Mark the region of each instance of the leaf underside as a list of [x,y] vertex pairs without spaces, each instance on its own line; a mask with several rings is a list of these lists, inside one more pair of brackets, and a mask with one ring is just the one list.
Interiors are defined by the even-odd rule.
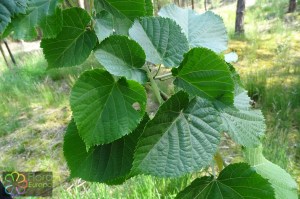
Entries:
[[[27,0],[27,5],[26,14],[22,15],[18,15],[12,22],[14,32],[13,37],[16,39],[20,39],[31,40],[36,39],[37,35],[36,27],[41,27],[46,37],[51,37],[56,34],[61,30],[62,26],[60,15],[56,15],[57,9],[58,4],[59,6],[60,0],[30,0],[32,1]],[[49,27],[45,27],[48,25],[44,22],[51,24],[51,31]],[[56,19],[58,19],[56,23],[52,22]]]
[[142,135],[139,140],[135,155],[133,172],[153,175],[163,177],[171,177],[180,176],[190,172],[196,171],[210,164],[218,146],[220,138],[219,131],[220,121],[215,110],[210,102],[204,99],[197,97],[189,102],[189,98],[187,94],[181,91],[174,95],[161,106],[153,119],[148,122]]
[[200,15],[194,11],[190,9],[183,9],[173,4],[164,7],[158,12],[159,16],[166,17],[172,19],[181,26],[182,29],[188,39],[190,48],[199,47],[205,47],[210,49],[218,53],[223,51],[227,49],[228,38],[226,28],[224,23],[221,17],[217,15],[210,11],[208,11]]
[[26,10],[26,0],[1,0],[0,3],[0,36],[11,21],[13,17],[19,14],[25,14]]
[[285,170],[269,161],[263,156],[262,149],[264,149],[260,146],[257,148],[246,148],[245,151],[245,155],[248,163],[252,166],[253,166],[257,173],[261,175],[263,177],[269,180],[269,181],[274,189],[276,197],[276,199],[296,199],[298,198],[297,193],[297,184],[295,181]]
[[188,51],[188,43],[186,38],[181,29],[173,20],[165,18],[159,17],[145,17],[140,20],[136,20],[131,28],[130,27],[129,34],[131,38],[132,38],[140,44],[144,50],[146,54],[146,60],[154,64],[162,64],[167,67],[175,67],[179,65],[183,58],[183,54]]

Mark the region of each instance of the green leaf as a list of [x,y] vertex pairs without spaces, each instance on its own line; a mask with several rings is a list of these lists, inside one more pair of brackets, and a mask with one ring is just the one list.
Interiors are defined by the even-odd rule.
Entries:
[[139,17],[144,16],[145,16],[145,9],[146,3],[145,5],[145,0],[130,0],[132,1],[124,0],[95,0],[95,6],[97,13],[103,10],[105,10],[112,14],[112,15],[117,17],[120,18],[126,18],[131,21],[135,21],[133,20]]
[[216,108],[220,113],[223,123],[223,130],[229,134],[233,140],[239,144],[248,147],[257,147],[260,143],[260,139],[264,134],[266,127],[265,121],[262,112],[259,110],[253,109],[250,105],[250,99],[248,96],[246,90],[237,93],[234,99],[234,106],[229,106],[217,101],[214,103]]
[[100,63],[112,74],[118,76],[123,76],[130,80],[134,80],[138,82],[144,84],[147,80],[147,72],[140,68],[145,64],[145,60],[146,56],[142,48],[134,41],[125,36],[113,35],[115,36],[111,36],[102,42],[100,44],[95,51],[95,56]]
[[188,51],[188,44],[187,40],[185,36],[181,31],[181,29],[173,20],[165,18],[159,17],[145,17],[140,20],[136,20],[133,25],[129,31],[129,35],[142,46],[146,54],[146,60],[155,64],[162,64],[167,67],[174,67],[179,65],[183,58],[183,54]]
[[151,0],[145,0],[145,8],[146,14],[144,15],[149,16],[153,16],[153,5]]
[[258,174],[248,164],[244,163],[236,163],[228,166],[222,170],[217,179],[212,176],[207,176],[200,178],[198,178],[191,183],[191,185],[187,187],[176,196],[176,198],[181,199],[220,199],[224,198],[233,199],[248,199],[252,198],[259,199],[275,199],[274,191],[269,182]]
[[43,39],[41,43],[45,57],[48,62],[50,68],[54,68],[72,66],[80,64],[86,60],[97,42],[97,38],[94,32],[86,28],[87,27],[91,19],[88,13],[84,10],[80,8],[72,8],[63,11],[63,26],[62,31],[58,34],[56,38],[50,39]]
[[47,16],[42,19],[40,25],[41,30],[42,28],[43,34],[43,38],[52,38],[56,37],[61,30],[62,30],[63,24],[63,19],[62,12],[60,8],[57,8],[55,13],[52,15]]
[[245,156],[250,165],[252,165],[255,169],[258,174],[267,179],[268,179],[275,191],[276,199],[298,199],[297,194],[297,185],[295,181],[285,170],[269,161],[263,156],[262,152],[263,148],[260,146],[257,148],[246,148],[245,151]]
[[146,93],[144,88],[136,82],[122,78],[117,81],[106,71],[99,69],[84,72],[77,81],[72,89],[70,101],[73,116],[78,128],[80,135],[88,147],[96,145],[109,143],[122,137],[132,132],[137,126],[141,120],[145,112],[146,100]]
[[[36,28],[44,22],[45,22],[45,18],[54,15],[56,11],[56,9],[60,1],[61,0],[32,0],[27,2],[27,6],[26,13],[25,15],[20,15],[14,19],[12,23],[14,28],[14,38],[17,39],[33,40],[37,37],[37,33]],[[59,26],[59,21],[55,26]],[[60,29],[59,27],[56,29]]]
[[111,184],[113,182],[119,184],[123,182],[127,179],[132,166],[134,151],[139,137],[143,131],[145,124],[150,119],[146,115],[142,121],[134,132],[119,139],[109,144],[98,146],[93,147],[86,151],[86,147],[84,143],[79,135],[75,122],[72,120],[69,125],[66,133],[64,139],[64,155],[67,161],[68,166],[71,172],[71,177],[79,177],[85,180],[90,181],[103,182]]
[[111,14],[108,12],[104,10],[103,10],[97,14],[95,21],[95,31],[98,38],[99,42],[103,41],[103,40],[113,34],[122,35],[128,35],[128,31],[130,27],[132,24],[132,22],[127,20],[123,18],[119,18],[115,17]]
[[217,149],[220,139],[219,127],[221,122],[216,111],[213,107],[212,103],[204,99],[197,97],[193,99],[189,103],[189,97],[185,92],[179,91],[163,104],[162,104],[154,118],[148,122],[143,133],[138,142],[138,145],[135,153],[133,167],[133,173],[140,173],[163,177],[170,177],[181,176],[189,172],[197,171],[205,166],[209,165]]
[[160,10],[158,14],[163,17],[166,17],[174,20],[180,25],[189,41],[189,45],[191,48],[198,47],[205,47],[210,49],[216,52],[221,52],[227,49],[228,38],[226,28],[221,17],[217,15],[210,11],[208,11],[203,14],[199,15],[191,9],[183,9],[173,4],[164,7]]
[[6,27],[11,21],[11,18],[18,14],[25,14],[26,6],[26,0],[1,0],[0,5],[0,34],[2,34]]
[[234,83],[231,77],[230,71],[226,63],[216,54],[212,51],[208,49],[204,48],[194,48],[185,55],[184,59],[179,68],[172,69],[172,72],[175,77],[174,84],[179,87],[186,91],[193,96],[199,96],[213,100],[217,99],[227,104],[233,104],[234,90]]

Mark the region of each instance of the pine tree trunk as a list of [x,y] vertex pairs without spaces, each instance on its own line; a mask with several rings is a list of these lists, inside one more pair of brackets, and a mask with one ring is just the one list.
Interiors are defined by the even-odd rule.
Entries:
[[297,0],[290,0],[289,5],[288,13],[291,13],[296,11],[297,4]]
[[239,34],[243,34],[244,32],[244,21],[245,5],[245,0],[238,0],[237,5],[236,16],[235,29],[235,33]]

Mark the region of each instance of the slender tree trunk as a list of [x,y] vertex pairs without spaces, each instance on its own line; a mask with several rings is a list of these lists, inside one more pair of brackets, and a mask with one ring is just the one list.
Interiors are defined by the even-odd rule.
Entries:
[[235,29],[235,33],[239,34],[243,34],[244,32],[244,21],[245,5],[245,0],[238,0],[237,4],[236,15]]
[[178,7],[179,5],[179,0],[174,0],[174,5],[175,3]]
[[6,58],[4,51],[2,47],[2,42],[0,42],[0,50],[2,55],[9,70],[11,70],[11,68],[9,64],[7,59]]
[[84,8],[89,11],[90,11],[91,7],[90,5],[90,1],[88,0],[84,0]]
[[194,0],[191,0],[192,8],[194,11]]
[[17,64],[13,55],[10,49],[6,40],[4,39],[3,41],[7,49],[7,51],[8,51],[12,61],[16,67],[17,65]]
[[207,10],[207,0],[204,0],[204,6],[206,12]]
[[180,7],[185,7],[186,5],[186,0],[180,0]]
[[296,11],[297,4],[297,0],[290,0],[289,2],[289,6],[288,13],[291,13]]
[[78,3],[79,7],[84,9],[85,8],[84,1],[85,0],[78,0]]

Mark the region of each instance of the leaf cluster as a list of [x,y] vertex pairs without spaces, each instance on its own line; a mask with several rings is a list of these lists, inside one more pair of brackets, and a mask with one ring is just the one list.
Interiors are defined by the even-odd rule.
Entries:
[[[113,184],[119,184],[136,175],[144,174],[162,177],[177,177],[210,167],[218,153],[218,148],[222,136],[225,132],[237,143],[245,148],[245,163],[232,164],[224,168],[217,177],[212,175],[196,179],[192,184],[178,194],[177,198],[246,198],[279,199],[286,198],[293,199],[297,197],[296,185],[290,175],[263,157],[260,144],[266,127],[261,111],[251,107],[251,101],[244,89],[238,74],[232,65],[224,60],[222,52],[227,49],[227,36],[226,29],[221,17],[209,11],[202,14],[173,5],[169,5],[161,9],[157,16],[153,16],[153,6],[150,0],[95,0],[92,14],[77,7],[62,10],[58,0],[3,0],[0,5],[0,11],[7,10],[5,14],[1,16],[0,33],[11,32],[15,38],[35,39],[37,33],[35,28],[39,27],[43,33],[41,45],[50,69],[80,65],[93,52],[102,67],[83,72],[71,90],[70,104],[73,116],[64,138],[64,152],[72,177],[79,177],[85,180]],[[147,111],[147,94],[146,87],[151,87],[160,105],[154,117],[149,118]],[[166,97],[157,84],[157,79],[164,80],[163,76],[173,78],[174,94]],[[169,73],[158,78],[161,67]],[[222,170],[223,165],[219,159],[218,165]],[[280,178],[284,178],[284,182],[280,182]]]

